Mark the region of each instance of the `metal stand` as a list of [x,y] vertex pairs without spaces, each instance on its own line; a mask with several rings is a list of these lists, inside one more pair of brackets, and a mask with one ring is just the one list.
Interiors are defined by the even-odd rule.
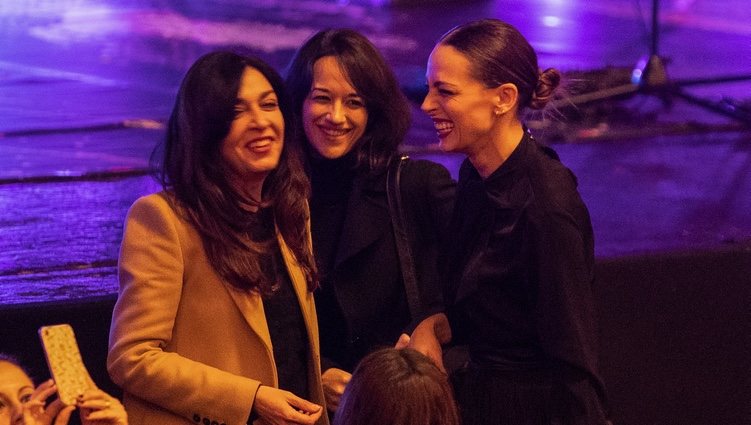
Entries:
[[658,96],[668,105],[676,97],[692,104],[700,106],[710,111],[733,119],[751,128],[751,110],[741,107],[731,100],[726,99],[716,102],[693,95],[685,91],[684,87],[700,85],[724,83],[751,80],[751,75],[730,75],[707,78],[689,79],[672,81],[668,78],[664,63],[658,52],[659,24],[659,0],[652,0],[651,27],[651,46],[649,56],[641,59],[632,72],[631,83],[570,97],[567,101],[573,104],[577,105],[640,93]]

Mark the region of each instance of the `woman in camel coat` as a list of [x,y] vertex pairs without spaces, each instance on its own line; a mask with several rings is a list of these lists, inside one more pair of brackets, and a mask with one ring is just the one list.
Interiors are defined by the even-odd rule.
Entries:
[[132,425],[175,424],[238,425],[257,422],[272,423],[327,424],[321,381],[317,322],[312,292],[318,284],[311,252],[307,200],[308,184],[287,132],[287,108],[279,75],[262,61],[225,52],[208,54],[195,63],[183,81],[170,121],[159,176],[165,191],[138,199],[128,212],[119,263],[120,293],[113,315],[107,368],[114,382],[123,387],[125,404]]

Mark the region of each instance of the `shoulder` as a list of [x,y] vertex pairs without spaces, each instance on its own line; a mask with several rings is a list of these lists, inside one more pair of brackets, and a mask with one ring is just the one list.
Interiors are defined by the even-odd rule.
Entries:
[[402,170],[403,175],[401,180],[405,191],[410,190],[430,189],[432,187],[448,185],[454,185],[454,182],[445,166],[432,161],[420,159],[410,159],[405,162]]
[[173,206],[172,195],[168,192],[163,191],[142,196],[136,199],[131,206],[129,210],[129,215],[136,213],[142,213],[151,211],[152,213],[174,211]]
[[578,181],[573,172],[562,163],[553,149],[535,143],[530,148],[530,157],[528,171],[529,182],[534,193],[536,203],[545,211],[552,213],[578,210],[584,206],[578,191]]
[[164,222],[168,222],[180,221],[180,217],[175,207],[175,201],[173,195],[165,191],[139,197],[130,207],[127,216],[127,223],[131,223],[137,221],[148,227],[157,227],[163,225]]

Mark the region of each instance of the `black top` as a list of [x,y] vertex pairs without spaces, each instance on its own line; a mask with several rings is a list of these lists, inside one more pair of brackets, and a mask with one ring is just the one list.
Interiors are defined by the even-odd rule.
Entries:
[[445,259],[446,294],[447,311],[455,342],[468,344],[474,366],[511,371],[551,370],[559,400],[576,400],[575,404],[594,411],[570,413],[574,415],[590,415],[595,418],[581,423],[603,423],[604,388],[597,371],[596,324],[594,314],[592,287],[594,279],[594,243],[589,214],[576,189],[576,178],[560,161],[553,150],[539,145],[526,132],[520,144],[506,161],[484,181],[467,159],[461,166],[456,202]]
[[313,246],[322,286],[314,293],[320,330],[324,330],[319,335],[323,359],[336,358],[348,352],[348,330],[342,310],[337,300],[332,277],[336,254],[340,239],[346,211],[346,204],[352,189],[355,173],[355,156],[351,153],[341,158],[335,159],[315,158],[311,159],[311,173],[312,197],[310,202],[311,214],[311,229]]
[[[386,197],[386,173],[372,173],[353,168],[355,158],[348,156],[335,160],[308,158],[313,194],[310,202],[313,248],[321,274],[321,288],[315,292],[321,346],[322,370],[334,367],[351,372],[359,360],[375,348],[394,344],[402,332],[408,332],[422,317],[410,318]],[[454,184],[445,168],[429,161],[409,161],[402,169],[401,188],[409,227],[415,230],[412,242],[422,303],[426,307],[424,314],[442,309],[437,269],[437,255],[440,235],[447,226],[453,204]]]
[[268,274],[276,276],[277,284],[272,287],[272,292],[263,296],[264,310],[273,348],[274,359],[277,371],[279,388],[289,391],[304,399],[310,399],[308,383],[308,367],[307,358],[309,345],[303,315],[289,275],[284,263],[278,243],[274,235],[273,216],[270,209],[261,209],[257,214],[252,226],[253,235],[256,240],[268,240],[273,246],[272,255],[264,257],[262,266]]

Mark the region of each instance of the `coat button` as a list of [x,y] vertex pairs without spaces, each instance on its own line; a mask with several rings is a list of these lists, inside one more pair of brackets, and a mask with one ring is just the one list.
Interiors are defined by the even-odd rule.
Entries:
[[216,421],[212,421],[211,424],[212,425],[218,425],[220,424]]
[[207,418],[203,418],[203,424],[206,425],[211,425],[211,421]]
[[197,423],[199,423],[201,422],[201,418],[200,415],[196,414],[194,414],[193,417],[193,421]]

